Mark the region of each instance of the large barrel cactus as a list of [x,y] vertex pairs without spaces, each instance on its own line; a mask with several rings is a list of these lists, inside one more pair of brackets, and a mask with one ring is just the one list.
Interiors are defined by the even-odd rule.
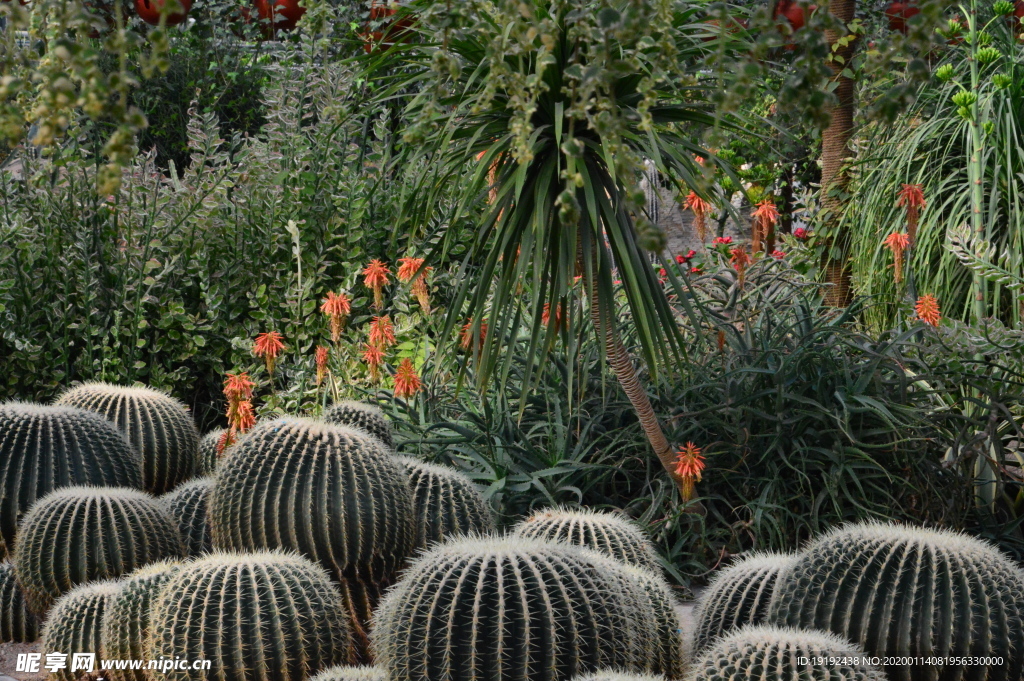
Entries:
[[277,551],[263,551],[250,554],[216,553],[195,560],[182,567],[162,586],[150,612],[150,633],[146,657],[211,661],[209,670],[172,670],[158,674],[150,671],[151,678],[187,681],[249,681],[255,677],[265,681],[303,681],[323,669],[349,662],[352,646],[345,605],[324,569],[300,556]]
[[55,490],[35,504],[22,522],[13,560],[19,582],[23,585],[30,608],[39,615],[45,614],[56,599],[76,586],[90,581],[120,576],[148,563],[182,554],[183,547],[176,525],[159,502],[142,491],[119,488],[87,487],[71,487]]
[[211,551],[211,532],[208,511],[208,502],[214,479],[210,477],[194,479],[183,484],[160,498],[170,515],[176,522],[185,546],[186,555],[194,556]]
[[0,642],[30,642],[36,640],[39,636],[39,626],[38,621],[34,614],[29,611],[21,588],[17,581],[12,563],[0,563]]
[[97,663],[101,657],[100,650],[101,626],[111,600],[120,589],[116,581],[108,580],[81,585],[61,597],[54,605],[43,625],[41,648],[44,653],[66,653],[66,668],[51,675],[51,678],[70,679],[85,676],[88,670],[72,671],[72,654],[77,653],[90,653],[96,656]]
[[693,638],[693,652],[699,653],[720,636],[747,625],[766,624],[768,608],[779,572],[793,560],[794,556],[775,553],[758,553],[741,560],[720,571],[702,595],[694,611],[695,628]]
[[372,640],[378,666],[383,667],[390,681],[490,681],[494,679],[528,679],[532,681],[567,681],[578,674],[610,667],[658,673],[658,623],[645,598],[620,563],[589,550],[569,545],[510,537],[498,539],[465,538],[437,546],[419,558],[388,593],[375,614]]
[[1020,681],[1024,676],[1024,571],[990,545],[976,539],[951,532],[867,522],[838,528],[809,545],[778,577],[769,609],[768,620],[778,625],[829,630],[857,644],[873,655],[948,657],[953,656],[1001,657],[1005,663],[989,666],[899,665],[885,669],[892,681],[974,678],[990,681]]
[[486,534],[496,530],[492,510],[469,478],[451,468],[426,463],[404,456],[399,458],[408,473],[414,502],[418,530],[419,546],[424,547],[457,535],[474,534]]
[[522,537],[561,541],[591,548],[619,560],[651,570],[660,571],[656,553],[651,543],[639,528],[628,520],[616,514],[586,510],[582,511],[560,508],[540,511],[521,522],[514,529],[515,534]]
[[415,530],[412,500],[405,470],[375,439],[358,430],[308,419],[286,418],[257,425],[218,467],[210,505],[214,549],[247,550],[282,548],[294,550],[322,564],[341,587],[347,603],[355,615],[354,630],[361,644],[366,644],[365,625],[378,598],[415,547]]
[[57,488],[79,485],[142,487],[141,459],[132,449],[126,438],[104,418],[91,412],[67,407],[54,407],[15,402],[0,404],[0,560],[5,556],[4,545],[13,551],[16,529],[22,517],[35,501]]
[[181,402],[159,391],[142,387],[126,387],[100,383],[87,383],[65,392],[58,400],[58,404],[82,408],[101,414],[114,423],[126,434],[142,458],[143,484],[146,490],[157,495],[165,493],[195,475],[199,435],[190,413]]
[[218,428],[203,435],[199,441],[196,459],[196,475],[204,476],[212,474],[215,470],[218,461],[222,452],[218,451],[221,440],[228,429]]
[[602,670],[602,671],[577,677],[572,681],[665,681],[665,677],[645,674],[640,674],[610,670]]
[[625,564],[621,569],[628,579],[637,587],[641,597],[641,607],[650,612],[654,619],[655,628],[654,636],[641,642],[649,648],[645,655],[655,661],[650,668],[658,671],[671,679],[682,678],[685,661],[683,649],[682,624],[676,609],[677,603],[670,587],[660,575],[645,569]]
[[[162,586],[172,578],[182,566],[181,561],[165,560],[142,567],[121,580],[118,591],[109,601],[101,628],[100,647],[103,659],[124,660],[143,660],[146,654],[145,644],[149,634],[150,609]],[[109,669],[106,675],[113,681],[146,681],[144,670],[133,670]]]
[[382,668],[376,667],[368,667],[338,666],[325,670],[314,677],[311,681],[388,681]]
[[390,422],[381,410],[375,406],[356,401],[343,401],[335,404],[324,412],[323,420],[338,425],[348,426],[362,430],[377,438],[389,451],[393,451],[395,446]]

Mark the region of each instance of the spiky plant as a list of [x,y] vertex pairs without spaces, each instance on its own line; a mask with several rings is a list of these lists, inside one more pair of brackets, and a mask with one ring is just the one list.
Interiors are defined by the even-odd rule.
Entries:
[[389,450],[393,451],[395,446],[390,421],[378,407],[358,401],[343,401],[335,404],[324,412],[323,419],[330,423],[356,428],[363,430],[379,439]]
[[126,387],[97,382],[75,387],[62,394],[57,403],[82,408],[101,414],[114,423],[125,433],[142,458],[143,484],[146,490],[157,495],[162,494],[195,475],[199,436],[191,415],[181,402],[161,392],[146,387]]
[[176,522],[187,555],[194,556],[209,552],[212,548],[211,531],[208,511],[209,499],[213,484],[212,476],[194,479],[184,483],[160,498],[170,515]]
[[150,671],[152,679],[179,679],[183,681],[249,681],[256,669],[264,681],[303,681],[324,668],[351,662],[352,642],[345,605],[325,570],[302,556],[280,551],[260,551],[248,554],[214,553],[182,566],[161,588],[150,613],[150,634],[146,648],[146,659],[175,658],[210,661],[209,670],[172,670],[158,675]]
[[13,560],[18,580],[24,588],[29,607],[38,615],[45,614],[57,598],[80,584],[95,580],[117,577],[154,561],[183,555],[183,548],[177,526],[158,501],[142,491],[119,488],[91,487],[70,487],[53,491],[35,504],[21,523]]
[[647,655],[654,661],[649,670],[660,672],[669,679],[679,679],[683,677],[685,663],[682,626],[677,610],[677,602],[670,587],[660,575],[645,569],[627,564],[621,568],[625,575],[638,589],[641,596],[641,606],[653,615],[656,628],[651,639],[644,642],[648,647]]
[[486,534],[495,531],[495,523],[492,510],[469,478],[452,468],[419,461],[410,457],[397,457],[408,473],[413,498],[417,525],[418,546],[424,547],[457,535],[474,534]]
[[565,542],[591,548],[619,560],[651,570],[660,571],[656,553],[651,542],[637,526],[619,515],[598,511],[559,508],[539,511],[517,525],[513,531],[519,536]]
[[224,428],[218,428],[205,434],[200,438],[197,451],[196,462],[196,474],[202,476],[211,474],[215,471],[216,465],[221,455],[219,451],[220,442],[222,437],[228,430]]
[[[829,630],[863,647],[869,654],[884,656],[954,656],[1003,657],[1003,665],[946,666],[942,678],[962,678],[960,674],[988,681],[1019,681],[1024,672],[1024,571],[995,548],[978,539],[947,531],[866,522],[837,528],[812,543],[778,576],[767,619],[777,625]],[[891,681],[923,681],[935,678],[935,665],[901,666],[886,668]]]
[[13,550],[16,529],[22,517],[36,500],[57,488],[78,485],[142,487],[141,460],[121,433],[102,417],[91,412],[69,407],[54,407],[18,402],[8,402],[0,405],[0,560],[6,555],[5,545]]
[[71,662],[73,653],[91,653],[100,659],[101,637],[101,625],[112,598],[118,593],[119,585],[114,579],[84,584],[70,591],[57,600],[44,622],[41,646],[42,651],[63,653],[67,655],[66,668],[51,674],[51,678],[70,680],[86,675],[84,671],[71,672]]
[[376,667],[365,667],[340,666],[325,670],[311,679],[311,681],[388,681],[383,669]]
[[794,559],[793,555],[774,553],[757,553],[736,562],[719,572],[700,598],[694,611],[693,653],[698,654],[720,636],[747,625],[764,624],[767,620],[768,607],[779,572]]
[[39,635],[39,623],[34,614],[29,611],[21,588],[17,581],[13,565],[7,562],[0,563],[0,642],[28,642],[36,640]]
[[645,674],[640,674],[611,670],[605,670],[577,677],[572,681],[665,681],[665,677]]

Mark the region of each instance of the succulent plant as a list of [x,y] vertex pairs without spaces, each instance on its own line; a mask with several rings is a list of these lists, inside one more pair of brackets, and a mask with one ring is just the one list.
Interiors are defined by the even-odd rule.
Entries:
[[100,641],[102,620],[111,600],[118,591],[120,585],[114,580],[86,583],[70,591],[57,600],[43,625],[41,648],[44,653],[57,652],[67,655],[65,669],[52,673],[50,677],[69,680],[84,676],[87,672],[80,670],[72,673],[72,654],[77,653],[92,653],[100,660]]
[[[1018,681],[1024,677],[1024,571],[984,541],[951,532],[868,522],[840,527],[813,542],[778,575],[768,614],[769,621],[779,625],[829,630],[859,645],[872,655],[955,656],[1002,657],[1006,663],[995,666],[945,667],[941,678],[975,678],[990,681]],[[904,666],[886,668],[890,680],[921,681],[939,678],[936,665]]]
[[420,548],[456,535],[491,533],[495,530],[494,518],[490,507],[469,478],[451,468],[427,463],[408,457],[396,457],[405,467],[408,474],[414,502],[417,525]]
[[150,612],[150,635],[146,648],[146,659],[173,658],[210,661],[210,670],[172,670],[158,675],[150,671],[150,679],[180,679],[184,681],[249,681],[255,669],[265,681],[303,681],[322,669],[351,661],[352,642],[345,605],[324,569],[301,556],[278,551],[262,551],[249,554],[214,553],[185,564],[161,587]]
[[146,490],[157,495],[165,493],[195,475],[199,436],[190,413],[181,402],[161,392],[149,388],[117,386],[105,383],[88,383],[69,390],[59,397],[58,404],[86,409],[103,415],[125,433],[142,459],[143,485]]
[[208,503],[213,484],[212,476],[194,479],[184,483],[160,498],[170,515],[175,521],[183,541],[186,555],[197,556],[210,551],[212,546],[210,524],[208,512]]
[[218,461],[220,457],[218,450],[221,438],[228,430],[224,428],[218,428],[203,435],[199,441],[196,459],[196,475],[205,476],[214,473]]
[[357,401],[341,401],[326,410],[323,415],[323,420],[338,425],[348,426],[362,430],[375,437],[382,442],[389,451],[394,451],[395,446],[390,421],[378,407]]
[[658,673],[658,623],[644,595],[619,562],[587,549],[566,544],[510,537],[486,539],[470,537],[439,544],[416,560],[382,601],[375,615],[372,640],[377,664],[384,669],[389,681],[486,681],[509,678],[566,681],[578,674],[609,667]]
[[0,642],[28,642],[35,641],[39,636],[39,624],[37,618],[29,611],[21,588],[17,581],[12,563],[0,563]]
[[[797,679],[804,681],[886,681],[886,676],[880,669],[866,665],[866,654],[841,638],[829,633],[759,625],[745,627],[720,638],[692,664],[686,681],[747,681]],[[821,658],[838,658],[842,664],[823,664]]]
[[58,488],[76,485],[142,487],[141,460],[124,436],[104,418],[91,412],[68,407],[55,407],[8,401],[0,406],[0,560],[6,555],[5,546],[13,550],[16,529],[22,517],[36,500]]
[[311,681],[387,681],[386,675],[382,669],[378,667],[337,666],[323,671],[311,679]]
[[526,538],[534,538],[565,542],[593,549],[627,563],[655,571],[660,571],[656,553],[651,543],[639,528],[627,519],[611,513],[583,510],[556,508],[537,512],[517,525],[513,530],[516,535]]
[[628,579],[639,589],[641,596],[640,606],[652,614],[656,628],[652,637],[641,642],[650,648],[645,654],[654,661],[649,670],[658,672],[671,679],[680,679],[683,675],[685,663],[683,644],[682,624],[676,609],[677,603],[670,587],[660,575],[640,567],[624,564],[621,569]]
[[665,677],[645,674],[640,674],[610,670],[603,670],[598,672],[577,677],[572,681],[665,681]]
[[698,654],[720,636],[748,625],[765,624],[767,620],[768,607],[779,572],[795,558],[791,555],[774,553],[758,553],[736,562],[719,572],[700,598],[694,611],[693,653]]
[[182,554],[183,546],[176,525],[160,503],[142,491],[122,488],[88,487],[70,487],[56,490],[37,502],[21,523],[13,560],[18,580],[23,586],[29,607],[38,615],[44,615],[56,599],[76,586],[90,581],[120,576],[148,563]]

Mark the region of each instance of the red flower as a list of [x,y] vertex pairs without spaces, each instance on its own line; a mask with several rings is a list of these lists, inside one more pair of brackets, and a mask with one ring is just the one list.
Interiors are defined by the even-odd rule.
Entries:
[[389,283],[388,276],[390,272],[386,264],[380,260],[374,259],[364,269],[362,273],[364,277],[364,285],[373,290],[375,300],[374,304],[375,308],[379,310],[383,307],[383,287]]
[[663,281],[667,276],[667,272],[665,268],[660,268],[659,271],[659,276]]
[[701,453],[701,449],[692,442],[688,442],[685,446],[678,449],[674,472],[683,480],[683,488],[682,492],[684,501],[690,501],[694,498],[695,483],[702,480],[702,472],[705,467],[705,460]]
[[809,236],[809,231],[803,227],[799,227],[793,230],[793,236],[799,240],[806,240]]
[[274,331],[259,334],[256,338],[253,349],[253,354],[258,357],[263,357],[267,367],[268,372],[272,374],[278,354],[285,347],[282,341],[283,337]]
[[216,449],[218,457],[223,453],[225,449],[234,443],[234,434],[231,428],[227,429],[219,436]]
[[332,341],[336,343],[340,340],[341,333],[344,323],[345,318],[350,314],[350,302],[348,298],[344,293],[338,294],[329,291],[326,295],[321,307],[322,312],[330,317]]
[[905,207],[907,219],[907,233],[909,240],[909,244],[912,246],[915,240],[918,223],[920,209],[926,207],[926,203],[923,191],[923,186],[920,184],[903,184],[898,196],[896,204],[897,207]]
[[702,242],[706,239],[706,216],[713,209],[712,205],[697,195],[696,192],[691,191],[684,202],[683,208],[691,210],[694,215],[694,225],[698,238]]
[[691,268],[690,271],[691,274],[703,274],[703,267],[698,265]]
[[369,344],[364,347],[364,351],[361,356],[369,365],[371,381],[376,383],[379,378],[379,369],[383,362],[384,356],[384,350]]
[[767,240],[780,215],[773,200],[764,200],[758,204],[756,208],[751,215],[754,219],[752,234],[752,251],[757,252],[762,250],[762,240]]
[[[563,327],[563,307],[562,303],[559,303],[556,308],[553,322],[557,330]],[[543,326],[550,326],[552,322],[552,316],[550,312],[550,303],[544,303],[541,321]]]
[[745,277],[746,268],[752,263],[752,259],[744,248],[733,248],[730,252],[730,263],[737,272],[739,284],[742,287]]
[[412,281],[412,291],[425,314],[430,314],[430,306],[428,289],[426,281],[427,274],[431,271],[432,267],[423,267],[424,258],[405,257],[399,260],[400,266],[397,273],[399,280],[403,282]]
[[712,242],[712,246],[727,245],[732,244],[732,237],[727,236],[725,237],[715,237]]
[[227,373],[223,391],[228,400],[236,402],[251,399],[255,385],[249,378],[247,372],[243,372],[238,374]]
[[422,386],[421,380],[417,374],[410,359],[405,357],[400,363],[394,375],[394,396],[400,398],[410,398],[419,392]]
[[892,251],[894,258],[894,278],[896,283],[900,283],[903,278],[904,253],[910,245],[910,239],[908,234],[897,232],[891,232],[882,243]]
[[467,350],[477,344],[481,349],[487,336],[488,326],[487,321],[481,321],[478,332],[475,339],[472,332],[474,323],[473,320],[469,320],[462,328],[460,344],[462,348]]
[[329,357],[329,353],[328,348],[321,346],[317,346],[315,353],[316,373],[316,384],[320,385],[326,374]]
[[254,426],[256,421],[252,403],[248,400],[239,402],[234,413],[234,418],[230,425],[236,432],[246,432]]
[[686,258],[682,255],[677,255],[675,258],[676,263],[681,265],[687,263]]
[[923,295],[916,302],[915,308],[918,318],[922,321],[935,327],[939,325],[941,319],[938,301],[933,295]]
[[369,333],[369,344],[384,350],[396,343],[393,325],[388,315],[380,317],[374,316],[371,321]]
[[770,256],[777,260],[782,260],[785,256],[784,252],[781,251],[777,249],[774,249]]

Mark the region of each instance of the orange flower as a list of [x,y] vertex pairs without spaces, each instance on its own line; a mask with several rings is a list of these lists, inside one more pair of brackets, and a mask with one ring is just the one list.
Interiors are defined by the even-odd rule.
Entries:
[[216,451],[218,457],[223,453],[225,449],[234,443],[234,433],[232,429],[227,429],[219,436]]
[[227,373],[223,391],[229,402],[236,402],[251,399],[255,385],[249,378],[247,372],[243,372],[238,374]]
[[685,446],[678,449],[674,472],[683,480],[683,488],[682,492],[684,501],[691,501],[695,495],[695,483],[701,481],[702,477],[701,473],[705,467],[704,458],[701,453],[701,449],[692,442],[687,442]]
[[362,356],[369,366],[371,381],[375,383],[379,380],[379,369],[383,362],[384,356],[384,350],[369,344],[365,346]]
[[487,335],[488,325],[486,321],[481,321],[477,335],[475,339],[472,332],[474,323],[472,319],[462,327],[460,344],[462,348],[468,350],[477,342],[478,346],[482,347]]
[[739,284],[742,288],[744,282],[746,269],[752,262],[750,255],[742,248],[733,248],[730,252],[730,263],[737,272]]
[[691,191],[685,200],[683,207],[690,210],[694,213],[694,224],[699,240],[703,242],[706,237],[706,215],[710,212],[712,208],[711,204],[698,196],[695,192]]
[[273,373],[274,368],[277,356],[285,347],[282,341],[283,337],[277,332],[272,331],[259,334],[256,338],[253,349],[253,354],[258,357],[263,357],[269,373]]
[[238,403],[234,413],[234,419],[230,426],[238,432],[245,432],[254,426],[256,421],[252,403],[250,400],[245,400]]
[[328,348],[321,346],[317,346],[315,353],[316,373],[316,384],[319,386],[322,382],[324,377],[326,376],[329,357],[329,353]]
[[896,283],[900,283],[903,279],[903,274],[904,254],[906,250],[910,245],[910,239],[908,234],[897,232],[893,232],[887,236],[883,243],[887,247],[892,251],[894,258],[894,277]]
[[751,215],[754,219],[752,234],[752,251],[757,252],[762,251],[762,240],[767,240],[780,215],[773,200],[764,200],[758,204],[756,208]]
[[919,214],[919,210],[927,205],[924,196],[922,184],[903,184],[898,196],[896,206],[901,207],[905,207],[907,218],[907,232],[911,247],[915,240],[918,223]]
[[341,333],[343,328],[345,319],[350,313],[350,302],[348,298],[344,293],[338,294],[329,291],[321,306],[321,311],[330,317],[332,341],[336,343],[340,340]]
[[374,259],[364,269],[362,273],[364,277],[364,285],[374,291],[374,307],[379,310],[383,308],[383,287],[389,283],[388,276],[390,272],[386,264],[380,260]]
[[924,322],[937,328],[941,319],[938,301],[933,295],[923,295],[916,301],[915,310],[919,319]]
[[385,350],[396,343],[393,325],[388,315],[380,317],[373,317],[370,325],[369,336],[369,343],[373,346]]
[[[561,329],[563,326],[563,305],[560,301],[556,308],[553,320],[556,329]],[[543,326],[550,326],[552,322],[552,316],[550,312],[550,303],[544,303],[541,321]]]
[[412,290],[425,314],[430,314],[430,304],[426,278],[432,267],[422,267],[425,259],[421,258],[406,257],[399,260],[400,266],[397,273],[397,277],[404,282],[412,281]]
[[409,358],[404,358],[400,363],[394,376],[394,396],[400,398],[411,398],[421,389],[422,385],[421,381],[415,370],[411,361]]

